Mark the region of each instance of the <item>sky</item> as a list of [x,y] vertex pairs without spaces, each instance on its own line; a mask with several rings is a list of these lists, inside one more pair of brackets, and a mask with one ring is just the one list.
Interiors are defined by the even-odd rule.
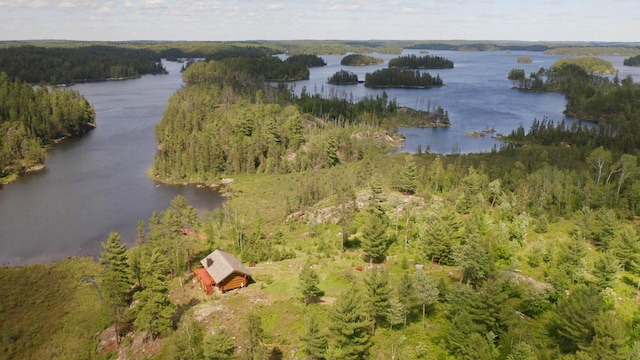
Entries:
[[640,6],[637,0],[399,0],[392,1],[374,0],[195,0],[124,0],[110,1],[88,0],[0,0],[0,40],[20,40],[43,39],[113,41],[138,40],[202,40],[209,41],[325,39],[350,40],[453,40],[595,41],[640,42]]

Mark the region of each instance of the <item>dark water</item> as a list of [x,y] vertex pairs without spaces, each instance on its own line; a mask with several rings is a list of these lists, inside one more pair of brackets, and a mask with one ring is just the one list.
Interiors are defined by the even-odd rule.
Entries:
[[17,182],[0,187],[0,265],[38,263],[58,260],[67,256],[98,255],[100,250],[100,243],[105,240],[110,231],[118,231],[125,242],[132,243],[138,220],[147,220],[154,210],[161,211],[170,206],[170,201],[178,194],[185,196],[190,203],[200,211],[210,210],[220,206],[223,200],[219,194],[208,189],[191,186],[167,186],[157,184],[149,179],[146,173],[152,164],[156,146],[153,133],[154,126],[161,119],[168,97],[182,86],[179,70],[181,64],[167,63],[170,74],[165,76],[147,76],[134,80],[85,84],[75,86],[96,109],[98,127],[87,135],[66,141],[56,146],[47,157],[45,170],[22,177]]
[[[564,95],[552,93],[524,93],[511,89],[513,83],[506,77],[512,68],[524,68],[526,74],[536,71],[541,67],[547,68],[563,56],[545,55],[539,52],[472,52],[428,51],[432,55],[442,56],[453,61],[455,65],[454,69],[428,70],[432,75],[439,74],[447,86],[430,89],[369,89],[362,85],[338,86],[327,84],[326,79],[339,70],[344,69],[357,73],[361,81],[366,74],[387,66],[387,62],[398,55],[374,54],[386,61],[380,65],[357,67],[340,66],[341,56],[322,56],[327,63],[326,67],[311,69],[310,80],[292,83],[299,94],[304,86],[311,93],[335,94],[355,98],[380,95],[385,91],[390,98],[395,98],[400,105],[426,110],[431,106],[440,106],[447,110],[452,124],[450,128],[403,128],[399,131],[406,136],[405,146],[399,151],[415,152],[420,145],[423,150],[429,147],[431,151],[445,154],[455,152],[465,153],[474,152],[485,152],[500,146],[500,142],[491,138],[490,133],[484,138],[470,138],[465,134],[492,128],[498,133],[508,134],[522,124],[527,131],[533,120],[547,117],[555,121],[565,120],[570,123],[578,120],[564,117],[563,112],[566,102]],[[623,67],[622,62],[625,56],[602,57],[613,63],[620,72],[620,78],[631,74],[637,82],[640,78],[640,68]],[[529,64],[519,64],[516,59],[520,56],[528,56],[534,61]],[[418,51],[405,50],[402,55],[411,54],[421,55]]]

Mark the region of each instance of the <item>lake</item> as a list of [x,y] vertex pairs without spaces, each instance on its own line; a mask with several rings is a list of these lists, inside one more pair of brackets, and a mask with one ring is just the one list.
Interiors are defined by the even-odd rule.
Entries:
[[[181,64],[165,63],[170,75],[146,76],[139,79],[74,85],[96,109],[98,127],[87,135],[67,140],[54,147],[47,158],[45,170],[24,176],[14,183],[0,187],[0,265],[12,265],[51,262],[70,256],[98,255],[103,242],[111,231],[118,231],[126,243],[133,244],[138,220],[147,220],[153,212],[165,210],[176,195],[181,194],[201,213],[221,206],[224,200],[217,192],[193,186],[164,186],[151,181],[147,176],[156,148],[153,132],[154,127],[161,119],[168,97],[183,85],[179,71]],[[433,129],[404,128],[399,131],[406,136],[405,146],[400,151],[415,152],[419,146],[440,153],[489,151],[500,143],[488,136],[484,139],[466,138],[465,133],[492,128],[505,134],[522,124],[527,130],[534,118],[563,119],[564,97],[559,94],[522,93],[511,89],[512,83],[506,77],[511,68],[524,68],[527,73],[549,66],[560,57],[531,52],[463,52],[431,51],[430,54],[443,56],[455,62],[455,69],[429,71],[441,76],[447,86],[430,89],[367,89],[363,85],[337,86],[326,84],[326,79],[341,68],[353,71],[363,80],[365,73],[384,67],[394,55],[380,54],[386,64],[363,67],[346,67],[339,64],[343,56],[322,56],[329,66],[311,69],[309,80],[289,84],[299,93],[305,86],[309,92],[334,93],[357,97],[380,95],[385,91],[401,105],[425,110],[431,106],[441,106],[449,112],[452,127]],[[620,78],[630,74],[638,81],[640,68],[622,67],[623,57],[604,57],[620,69]],[[522,55],[533,58],[532,64],[518,64],[516,58]],[[404,54],[419,53],[405,50]]]
[[68,256],[99,255],[101,244],[112,230],[119,232],[124,242],[133,243],[138,220],[147,220],[154,211],[161,211],[170,206],[170,201],[178,194],[185,196],[191,205],[201,212],[221,206],[223,199],[218,193],[209,189],[192,186],[167,186],[158,184],[148,178],[147,173],[152,163],[156,147],[153,131],[155,125],[161,119],[168,97],[182,86],[180,70],[181,64],[165,63],[170,75],[144,76],[140,79],[79,84],[75,86],[95,108],[97,128],[86,135],[66,140],[53,148],[46,160],[45,170],[21,177],[14,183],[0,187],[0,265],[42,263],[58,260]]

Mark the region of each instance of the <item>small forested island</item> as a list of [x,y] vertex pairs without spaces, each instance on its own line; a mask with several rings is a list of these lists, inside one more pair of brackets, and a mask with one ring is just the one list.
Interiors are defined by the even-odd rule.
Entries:
[[385,61],[382,59],[367,55],[357,54],[350,54],[343,57],[340,64],[344,66],[360,66],[375,65],[383,63]]
[[72,84],[80,82],[108,80],[117,80],[134,78],[147,74],[164,74],[167,70],[162,66],[160,55],[155,51],[140,49],[133,49],[116,46],[96,45],[77,47],[56,47],[22,46],[0,47],[0,72],[4,72],[11,76],[33,84],[44,83],[55,85],[62,84]]
[[623,65],[628,66],[640,66],[640,55],[637,55],[632,57],[625,59],[624,58]]
[[0,183],[9,182],[15,178],[17,174],[42,166],[45,158],[45,148],[57,140],[70,136],[85,133],[95,127],[95,111],[81,94],[75,90],[62,90],[54,87],[50,88],[43,85],[35,87],[28,83],[17,80],[12,81],[6,73],[0,73]]
[[525,56],[520,56],[517,58],[517,62],[520,63],[532,63],[533,61],[531,57]]
[[391,59],[388,64],[389,68],[421,69],[450,69],[454,67],[454,62],[443,57],[433,55],[417,56],[412,54],[410,55],[402,56]]
[[441,78],[437,75],[434,77],[427,73],[423,73],[417,70],[402,69],[396,68],[390,68],[386,69],[381,69],[374,72],[366,74],[364,86],[369,87],[377,88],[390,87],[419,88],[429,88],[443,86],[444,84]]
[[[268,82],[282,82],[300,80],[305,80],[309,78],[309,69],[301,63],[297,62],[284,61],[277,57],[264,55],[257,55],[250,57],[233,57],[223,58],[216,61],[202,62],[205,66],[209,66],[216,69],[219,73],[199,70],[201,65],[198,65],[195,70],[186,73],[185,81],[196,82],[205,81],[209,81],[211,77],[220,78],[227,76],[233,76],[238,77],[242,72],[252,77],[256,77]],[[190,65],[187,69],[191,69]]]
[[616,71],[611,62],[609,61],[594,57],[578,57],[574,58],[563,58],[556,61],[550,68],[558,68],[565,64],[574,64],[580,67],[586,71],[586,72],[600,74],[614,74]]
[[353,85],[358,84],[358,77],[355,73],[345,70],[340,70],[327,79],[327,83],[335,85]]
[[322,58],[317,55],[313,54],[299,54],[293,55],[288,57],[285,61],[292,63],[300,64],[308,68],[326,66],[326,62]]

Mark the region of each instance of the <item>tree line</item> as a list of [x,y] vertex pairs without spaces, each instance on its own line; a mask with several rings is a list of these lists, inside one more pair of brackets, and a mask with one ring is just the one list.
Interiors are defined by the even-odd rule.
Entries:
[[83,96],[76,90],[63,90],[42,85],[35,87],[28,83],[17,80],[12,81],[6,73],[0,73],[0,178],[12,174],[18,173],[43,162],[45,154],[45,147],[51,144],[54,140],[69,136],[86,132],[95,126],[95,111]]
[[402,56],[390,60],[388,64],[388,68],[422,69],[449,69],[454,67],[454,62],[443,57],[433,55],[417,56],[414,54]]
[[420,88],[428,88],[441,86],[445,85],[438,73],[435,77],[427,73],[423,73],[417,70],[413,70],[393,68],[386,69],[381,69],[365,75],[364,87],[397,87]]
[[33,84],[37,84],[42,82],[54,85],[61,84],[71,84],[79,82],[138,77],[147,74],[159,74],[167,73],[161,63],[160,57],[155,51],[139,49],[131,49],[115,46],[94,45],[85,47],[67,48],[28,46],[8,47],[0,48],[0,72],[4,72],[11,76]]

